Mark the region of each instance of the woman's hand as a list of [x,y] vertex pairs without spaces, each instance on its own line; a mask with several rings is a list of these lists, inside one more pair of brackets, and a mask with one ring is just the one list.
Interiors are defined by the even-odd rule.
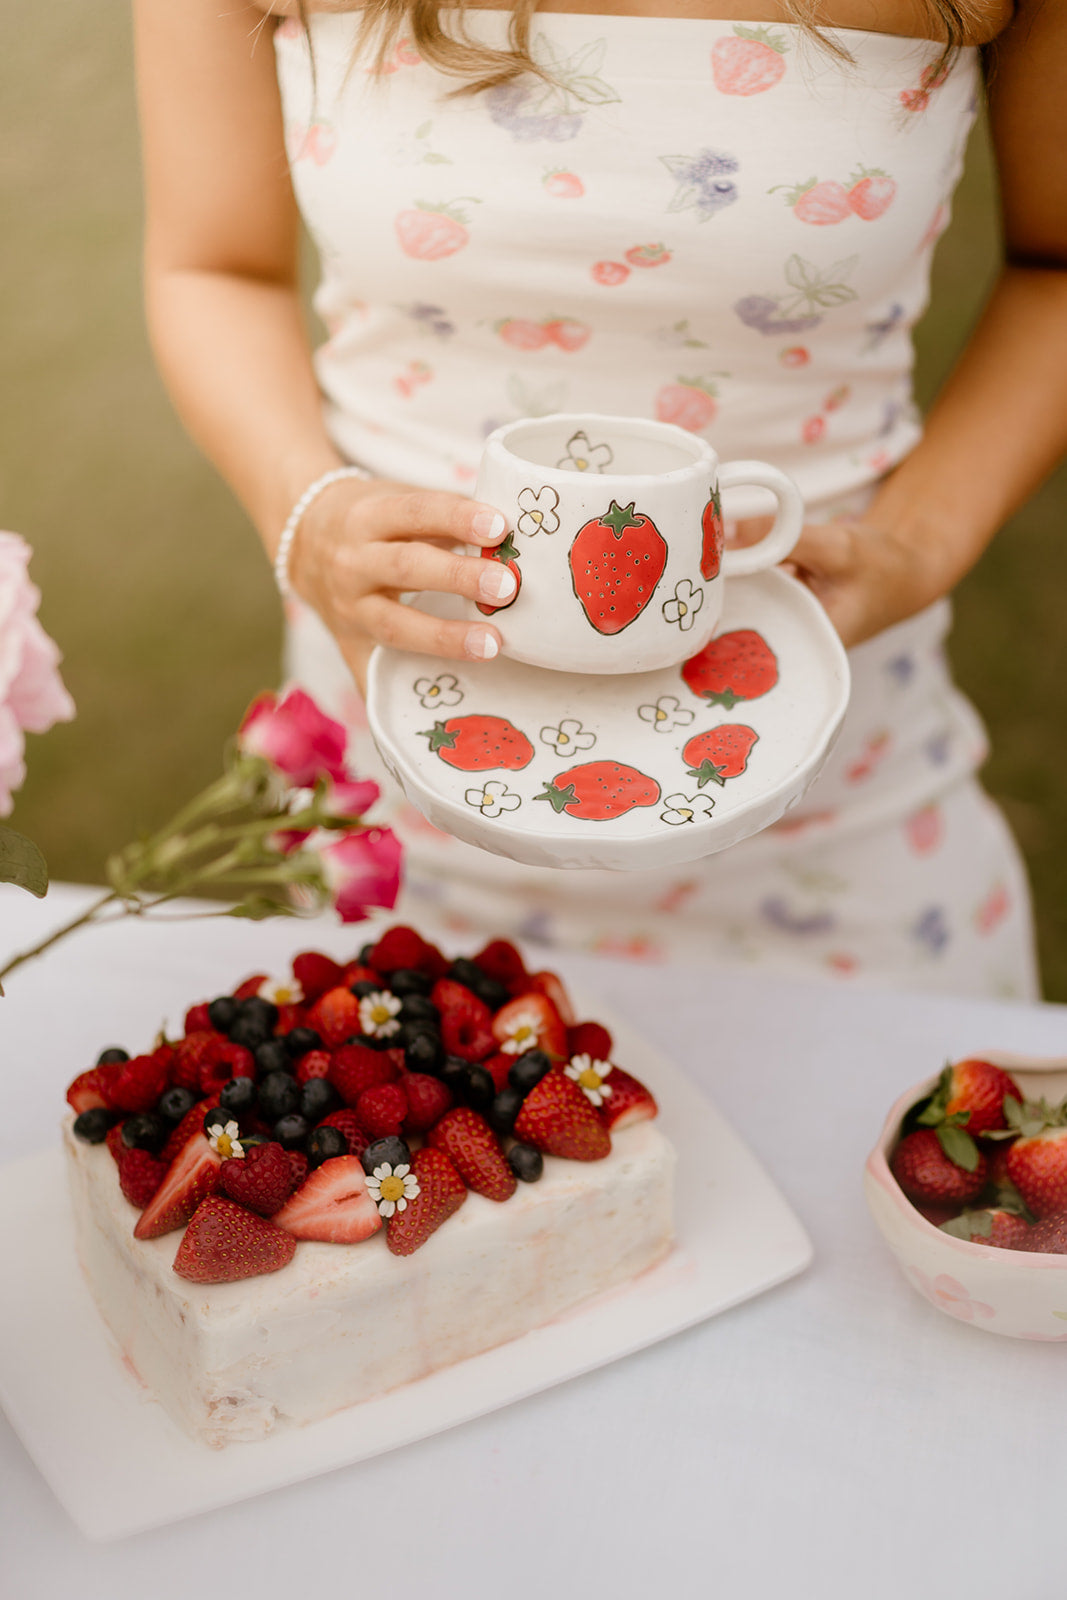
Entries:
[[314,609],[334,636],[361,689],[369,657],[376,643],[452,659],[488,660],[500,651],[500,633],[487,621],[443,621],[400,601],[405,592],[427,590],[453,594],[487,604],[509,600],[515,592],[515,579],[505,564],[456,552],[456,545],[496,546],[504,537],[507,522],[496,509],[449,492],[421,490],[390,481],[342,479],[322,492],[302,519],[291,554],[290,579],[294,591]]

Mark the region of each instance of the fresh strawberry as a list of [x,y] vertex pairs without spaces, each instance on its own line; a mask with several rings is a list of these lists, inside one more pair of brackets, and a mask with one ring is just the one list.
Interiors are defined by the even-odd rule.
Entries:
[[212,1031],[212,1025],[208,1009],[208,1003],[199,1003],[189,1008],[185,1015],[183,1029],[185,1035],[195,1032]]
[[[1067,1210],[1067,1127],[1055,1119],[1063,1114],[1063,1107],[1053,1111],[1045,1118],[1030,1103],[1022,1108],[1023,1125],[1019,1136],[1011,1146],[1005,1163],[1008,1175],[1031,1212],[1040,1220]],[[1012,1115],[1010,1107],[1018,1102],[1009,1102],[1009,1120]]]
[[307,1156],[304,1152],[296,1150],[287,1150],[286,1154],[292,1177],[292,1191],[294,1192],[303,1184],[307,1177],[309,1164]]
[[207,1196],[214,1194],[218,1187],[221,1158],[201,1132],[188,1140],[171,1165],[161,1186],[141,1216],[134,1230],[135,1236],[141,1240],[159,1237],[185,1224]]
[[553,1070],[546,1074],[525,1098],[514,1126],[515,1137],[547,1154],[578,1161],[592,1161],[605,1158],[611,1151],[610,1135],[579,1085],[561,1071]]
[[1032,1248],[1028,1241],[1034,1225],[1017,1213],[999,1208],[981,1210],[965,1210],[958,1216],[941,1224],[941,1231],[973,1243],[1008,1249],[1025,1250]]
[[440,1080],[427,1074],[411,1072],[404,1075],[396,1087],[401,1088],[407,1102],[407,1113],[403,1125],[403,1131],[407,1134],[425,1133],[453,1106],[453,1095],[447,1086]]
[[395,1212],[388,1222],[386,1240],[389,1250],[396,1255],[409,1255],[419,1248],[466,1201],[467,1187],[444,1151],[428,1147],[415,1152],[411,1165],[419,1186],[419,1194],[408,1202],[405,1210]]
[[169,1135],[160,1154],[160,1158],[169,1168],[187,1142],[202,1129],[206,1112],[219,1104],[219,1094],[215,1093],[198,1101],[185,1115]]
[[243,1158],[225,1160],[221,1166],[219,1188],[223,1194],[261,1216],[268,1217],[279,1211],[289,1197],[292,1186],[292,1172],[283,1147],[274,1141],[250,1146]]
[[986,1156],[975,1149],[976,1164],[970,1169],[958,1164],[945,1153],[936,1131],[932,1129],[917,1129],[901,1140],[890,1162],[891,1170],[904,1193],[911,1199],[926,1202],[941,1203],[954,1202],[965,1203],[976,1198],[985,1185],[988,1165]]
[[371,1141],[399,1134],[409,1111],[406,1095],[400,1083],[392,1082],[380,1084],[365,1090],[360,1094],[355,1107],[357,1117]]
[[118,1122],[108,1130],[105,1140],[106,1146],[113,1160],[118,1164],[127,1148],[121,1138],[122,1124]]
[[582,1053],[588,1054],[595,1060],[611,1060],[613,1047],[612,1037],[608,1030],[597,1022],[586,1022],[567,1027],[567,1059]]
[[358,998],[346,987],[338,986],[321,995],[307,1011],[307,1026],[318,1033],[326,1047],[335,1048],[361,1032]]
[[488,976],[501,983],[512,992],[519,992],[526,987],[527,972],[522,957],[514,945],[507,940],[491,940],[472,960]]
[[114,1063],[94,1067],[78,1075],[69,1086],[66,1096],[67,1101],[78,1115],[89,1109],[101,1108],[109,1109],[113,1104],[108,1095],[108,1087],[113,1083],[121,1064]]
[[577,1019],[571,999],[560,977],[549,969],[530,974],[529,991],[540,993],[547,997],[564,1023],[568,1027],[574,1025]]
[[392,1051],[378,1051],[364,1045],[353,1043],[342,1047],[333,1054],[328,1077],[347,1105],[354,1108],[360,1096],[365,1090],[381,1084],[393,1082],[400,1075]]
[[164,1179],[166,1168],[161,1160],[141,1148],[123,1150],[118,1160],[118,1174],[122,1193],[131,1204],[143,1210],[155,1195]]
[[346,1155],[329,1159],[312,1171],[274,1218],[275,1224],[297,1238],[337,1243],[354,1243],[362,1241],[382,1227],[382,1218],[368,1192],[362,1164],[357,1157]]
[[918,1118],[919,1125],[944,1130],[949,1136],[949,1143],[941,1142],[947,1154],[958,1160],[959,1141],[958,1130],[964,1130],[967,1138],[1007,1127],[1004,1105],[1007,1097],[1019,1103],[1023,1098],[1018,1087],[1008,1073],[988,1062],[978,1059],[968,1059],[944,1068],[937,1088]]
[[567,1036],[566,1027],[555,1008],[544,994],[527,992],[518,995],[502,1007],[492,1019],[492,1032],[503,1053],[517,1056],[535,1048],[543,1051],[555,1060],[564,1060],[567,1056]]
[[431,991],[430,999],[440,1012],[441,1036],[446,1052],[474,1062],[480,1061],[494,1050],[493,1018],[489,1008],[464,985],[447,978],[436,982]]
[[303,1055],[296,1063],[294,1075],[298,1083],[303,1085],[315,1078],[329,1078],[333,1058],[328,1051],[322,1050],[312,1050]]
[[352,989],[357,982],[370,982],[380,988],[388,987],[382,975],[373,968],[359,961],[355,961],[347,964],[344,969],[343,978],[344,985]]
[[640,1121],[655,1119],[658,1113],[658,1106],[652,1094],[642,1082],[614,1064],[606,1081],[611,1092],[596,1109],[601,1120],[608,1130],[614,1131]]
[[262,985],[268,981],[268,974],[259,973],[246,978],[233,992],[233,998],[238,1001],[254,997],[258,994]]
[[422,939],[411,927],[399,925],[387,930],[369,953],[369,963],[377,972],[387,975],[398,969],[418,970],[435,980],[443,976],[449,965],[437,947]]
[[212,1094],[231,1079],[238,1076],[255,1078],[257,1074],[254,1058],[248,1049],[213,1031],[192,1034],[180,1041],[175,1054],[173,1076],[176,1083],[202,1095]]
[[358,1119],[356,1112],[350,1108],[345,1108],[329,1114],[316,1125],[320,1127],[333,1127],[342,1132],[348,1144],[348,1154],[360,1157],[370,1140]]
[[431,729],[420,730],[420,736],[429,738],[429,751],[450,767],[462,772],[475,772],[500,770],[513,771],[524,769],[533,759],[535,750],[527,736],[506,718],[482,713],[470,713],[436,721]]
[[497,1093],[508,1085],[508,1079],[511,1067],[515,1064],[516,1057],[512,1054],[499,1051],[484,1060],[479,1064],[490,1072]]
[[467,1187],[492,1200],[502,1202],[510,1198],[517,1186],[517,1181],[505,1157],[499,1140],[485,1119],[478,1113],[467,1107],[457,1107],[445,1114],[428,1135],[428,1144],[446,1155]]
[[270,1222],[228,1199],[217,1195],[204,1199],[190,1221],[174,1259],[174,1272],[197,1283],[231,1282],[279,1270],[293,1259],[297,1241]]
[[924,1218],[934,1226],[940,1228],[944,1224],[954,1219],[960,1213],[957,1205],[938,1205],[912,1201],[912,1205]]
[[115,1077],[108,1085],[111,1106],[130,1113],[151,1111],[168,1086],[168,1058],[161,1050],[148,1055],[137,1056],[120,1065]]
[[682,669],[683,680],[694,694],[730,711],[737,702],[758,698],[769,692],[778,682],[778,659],[759,633],[751,629],[741,629],[718,635],[703,649],[684,663]]
[[294,1002],[278,1003],[278,1016],[274,1031],[276,1036],[283,1037],[298,1028],[306,1026],[306,1010],[303,1005]]
[[554,813],[566,812],[570,816],[589,821],[608,821],[639,807],[651,807],[659,802],[661,791],[656,780],[632,766],[612,760],[598,760],[579,764],[559,773],[534,796],[535,801],[549,801]]
[[343,968],[328,956],[317,951],[305,951],[295,956],[292,963],[293,975],[303,991],[305,1004],[309,1006],[331,989],[347,986],[348,982]]
[[1067,1254],[1067,1213],[1058,1213],[1042,1219],[1030,1227],[1022,1242],[1015,1244],[1013,1248],[1042,1253]]

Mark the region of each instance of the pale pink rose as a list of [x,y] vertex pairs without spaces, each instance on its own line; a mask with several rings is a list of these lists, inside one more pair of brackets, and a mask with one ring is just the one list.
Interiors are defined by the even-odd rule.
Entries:
[[343,725],[326,716],[304,691],[294,688],[280,700],[272,693],[263,694],[254,701],[245,716],[238,734],[238,745],[244,752],[267,759],[294,788],[312,787],[321,776],[344,782],[347,777],[344,764],[346,733]]
[[58,672],[60,652],[36,619],[41,594],[28,577],[31,548],[16,534],[0,532],[0,815],[9,815],[12,809],[12,794],[25,781],[24,732],[44,733],[57,722],[72,720],[76,710]]
[[356,922],[364,919],[371,907],[391,908],[397,900],[400,883],[401,844],[392,830],[374,828],[348,834],[322,846],[319,851],[325,878],[332,892],[337,910],[343,922]]

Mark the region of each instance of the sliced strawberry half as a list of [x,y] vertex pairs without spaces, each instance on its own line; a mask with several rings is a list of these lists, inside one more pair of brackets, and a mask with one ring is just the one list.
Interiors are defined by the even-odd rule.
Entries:
[[549,999],[564,1024],[568,1027],[573,1026],[578,1020],[573,1004],[562,980],[557,974],[549,970],[543,970],[530,975],[528,983],[529,990],[543,994]]
[[107,1092],[119,1069],[119,1063],[94,1067],[78,1075],[69,1086],[66,1096],[67,1101],[78,1114],[91,1109],[99,1108],[110,1109],[112,1105]]
[[[610,1135],[583,1091],[574,1080],[561,1071],[551,1070],[526,1096],[514,1125],[515,1138],[531,1144],[546,1154],[578,1161],[592,1161],[605,1158],[611,1151]],[[608,1082],[615,1081],[613,1072]]]
[[601,1121],[609,1131],[614,1131],[640,1121],[655,1119],[658,1113],[657,1103],[648,1088],[636,1078],[614,1065],[605,1083],[610,1091],[596,1110]]
[[173,1271],[189,1280],[201,1283],[231,1282],[279,1270],[293,1259],[297,1240],[271,1223],[224,1196],[210,1196],[203,1201],[190,1221],[175,1257]]
[[441,1150],[427,1147],[416,1152],[412,1160],[412,1170],[419,1184],[419,1194],[409,1201],[403,1211],[396,1211],[388,1221],[386,1243],[394,1255],[409,1255],[419,1248],[464,1202],[467,1196],[466,1186],[450,1160]]
[[134,1229],[134,1235],[141,1240],[159,1237],[187,1223],[202,1201],[217,1190],[222,1160],[202,1132],[190,1138],[175,1158],[156,1194],[142,1213]]
[[567,1030],[555,1007],[543,993],[527,991],[517,996],[497,1011],[492,1020],[492,1031],[501,1052],[518,1056],[532,1049],[540,1049],[558,1062],[567,1059]]
[[357,1243],[381,1229],[382,1219],[368,1191],[361,1161],[355,1155],[332,1157],[312,1171],[273,1219],[274,1224],[296,1238],[336,1243]]

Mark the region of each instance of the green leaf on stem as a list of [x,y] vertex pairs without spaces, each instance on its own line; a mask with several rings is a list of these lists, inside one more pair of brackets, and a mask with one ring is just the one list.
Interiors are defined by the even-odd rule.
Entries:
[[265,896],[252,896],[241,903],[230,908],[226,914],[232,917],[257,921],[276,916],[293,916],[297,914],[296,908],[284,902],[273,900]]
[[0,825],[0,881],[17,885],[40,899],[46,895],[48,886],[48,870],[44,856],[33,841],[10,827]]

